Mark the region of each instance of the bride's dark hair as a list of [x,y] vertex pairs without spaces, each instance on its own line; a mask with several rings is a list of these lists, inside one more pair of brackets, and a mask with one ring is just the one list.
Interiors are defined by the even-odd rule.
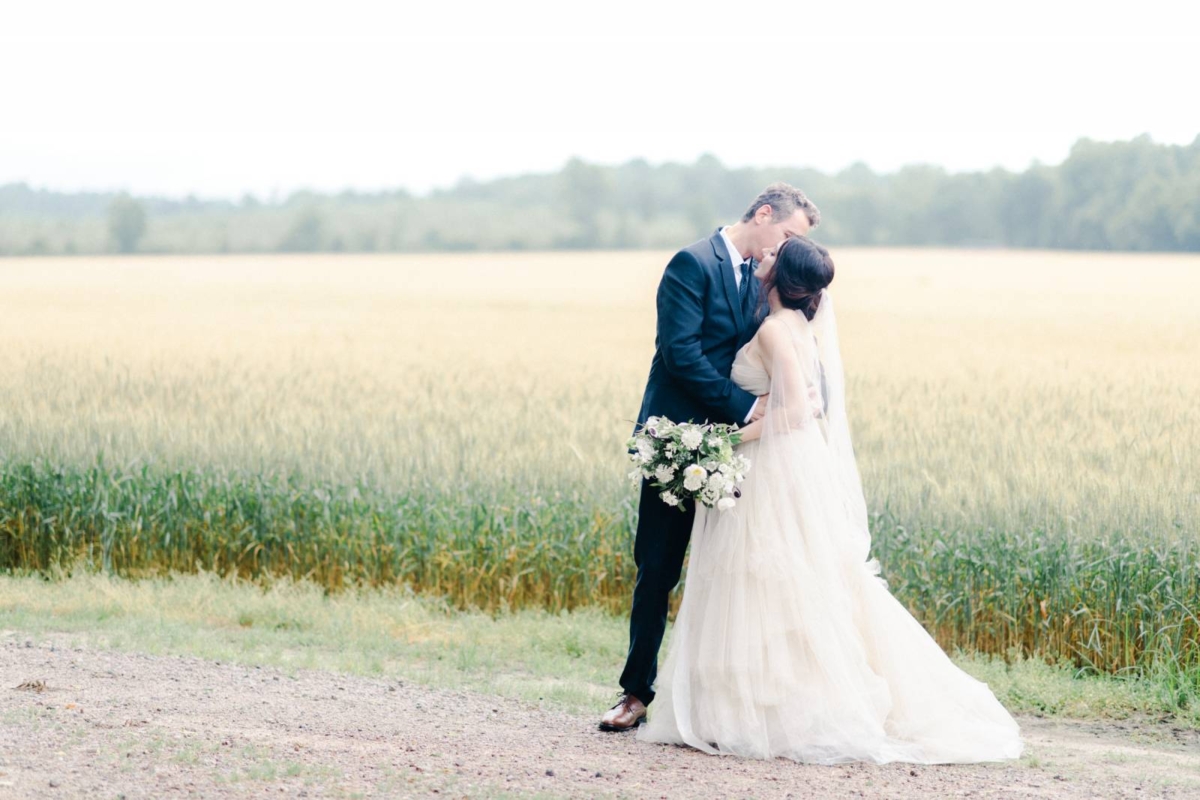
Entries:
[[[832,282],[834,275],[834,264],[827,249],[804,236],[795,236],[785,240],[776,251],[776,259],[769,272],[762,280],[762,297],[766,298],[772,289],[776,289],[781,304],[787,308],[801,310],[809,320],[813,319],[820,303],[823,289]],[[764,314],[768,311],[765,302],[759,314]]]

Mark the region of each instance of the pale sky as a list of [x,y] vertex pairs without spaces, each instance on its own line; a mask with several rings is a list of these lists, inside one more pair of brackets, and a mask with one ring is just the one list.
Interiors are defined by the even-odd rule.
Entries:
[[1200,4],[1183,0],[1130,2],[873,2],[776,0],[752,2],[334,2],[214,0],[193,3],[40,1],[0,5],[0,184],[23,180],[37,187],[216,197],[284,195],[300,187],[321,190],[404,188],[421,192],[470,176],[478,179],[556,169],[572,156],[611,165],[633,158],[689,162],[708,151],[730,166],[811,166],[832,172],[859,160],[885,172],[913,162],[937,163],[956,171],[1060,162],[1079,136],[1111,141],[1148,133],[1159,142],[1188,143],[1199,133]]

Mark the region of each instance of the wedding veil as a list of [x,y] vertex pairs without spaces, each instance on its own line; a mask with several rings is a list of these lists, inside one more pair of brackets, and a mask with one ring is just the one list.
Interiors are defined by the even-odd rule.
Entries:
[[761,469],[790,475],[795,481],[814,470],[823,473],[824,500],[841,506],[846,524],[846,533],[855,543],[855,554],[866,561],[870,547],[868,516],[860,475],[852,445],[846,409],[845,378],[833,298],[826,288],[811,322],[802,311],[784,310],[776,313],[789,335],[781,338],[790,346],[777,346],[772,357],[770,391],[761,444],[756,455]]

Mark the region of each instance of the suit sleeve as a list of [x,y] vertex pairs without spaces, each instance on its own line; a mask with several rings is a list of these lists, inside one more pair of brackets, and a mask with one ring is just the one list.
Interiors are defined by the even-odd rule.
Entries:
[[743,390],[716,370],[702,351],[701,332],[704,321],[704,290],[706,279],[701,265],[689,252],[679,251],[667,265],[657,293],[657,332],[664,364],[669,374],[694,397],[725,418],[736,421],[744,420],[755,401],[755,396]]

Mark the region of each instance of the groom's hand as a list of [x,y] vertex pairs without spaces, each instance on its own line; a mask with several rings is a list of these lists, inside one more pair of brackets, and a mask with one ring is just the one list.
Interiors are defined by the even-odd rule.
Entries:
[[769,400],[769,393],[760,396],[754,406],[751,418],[751,421],[756,421],[763,418],[765,416]]

